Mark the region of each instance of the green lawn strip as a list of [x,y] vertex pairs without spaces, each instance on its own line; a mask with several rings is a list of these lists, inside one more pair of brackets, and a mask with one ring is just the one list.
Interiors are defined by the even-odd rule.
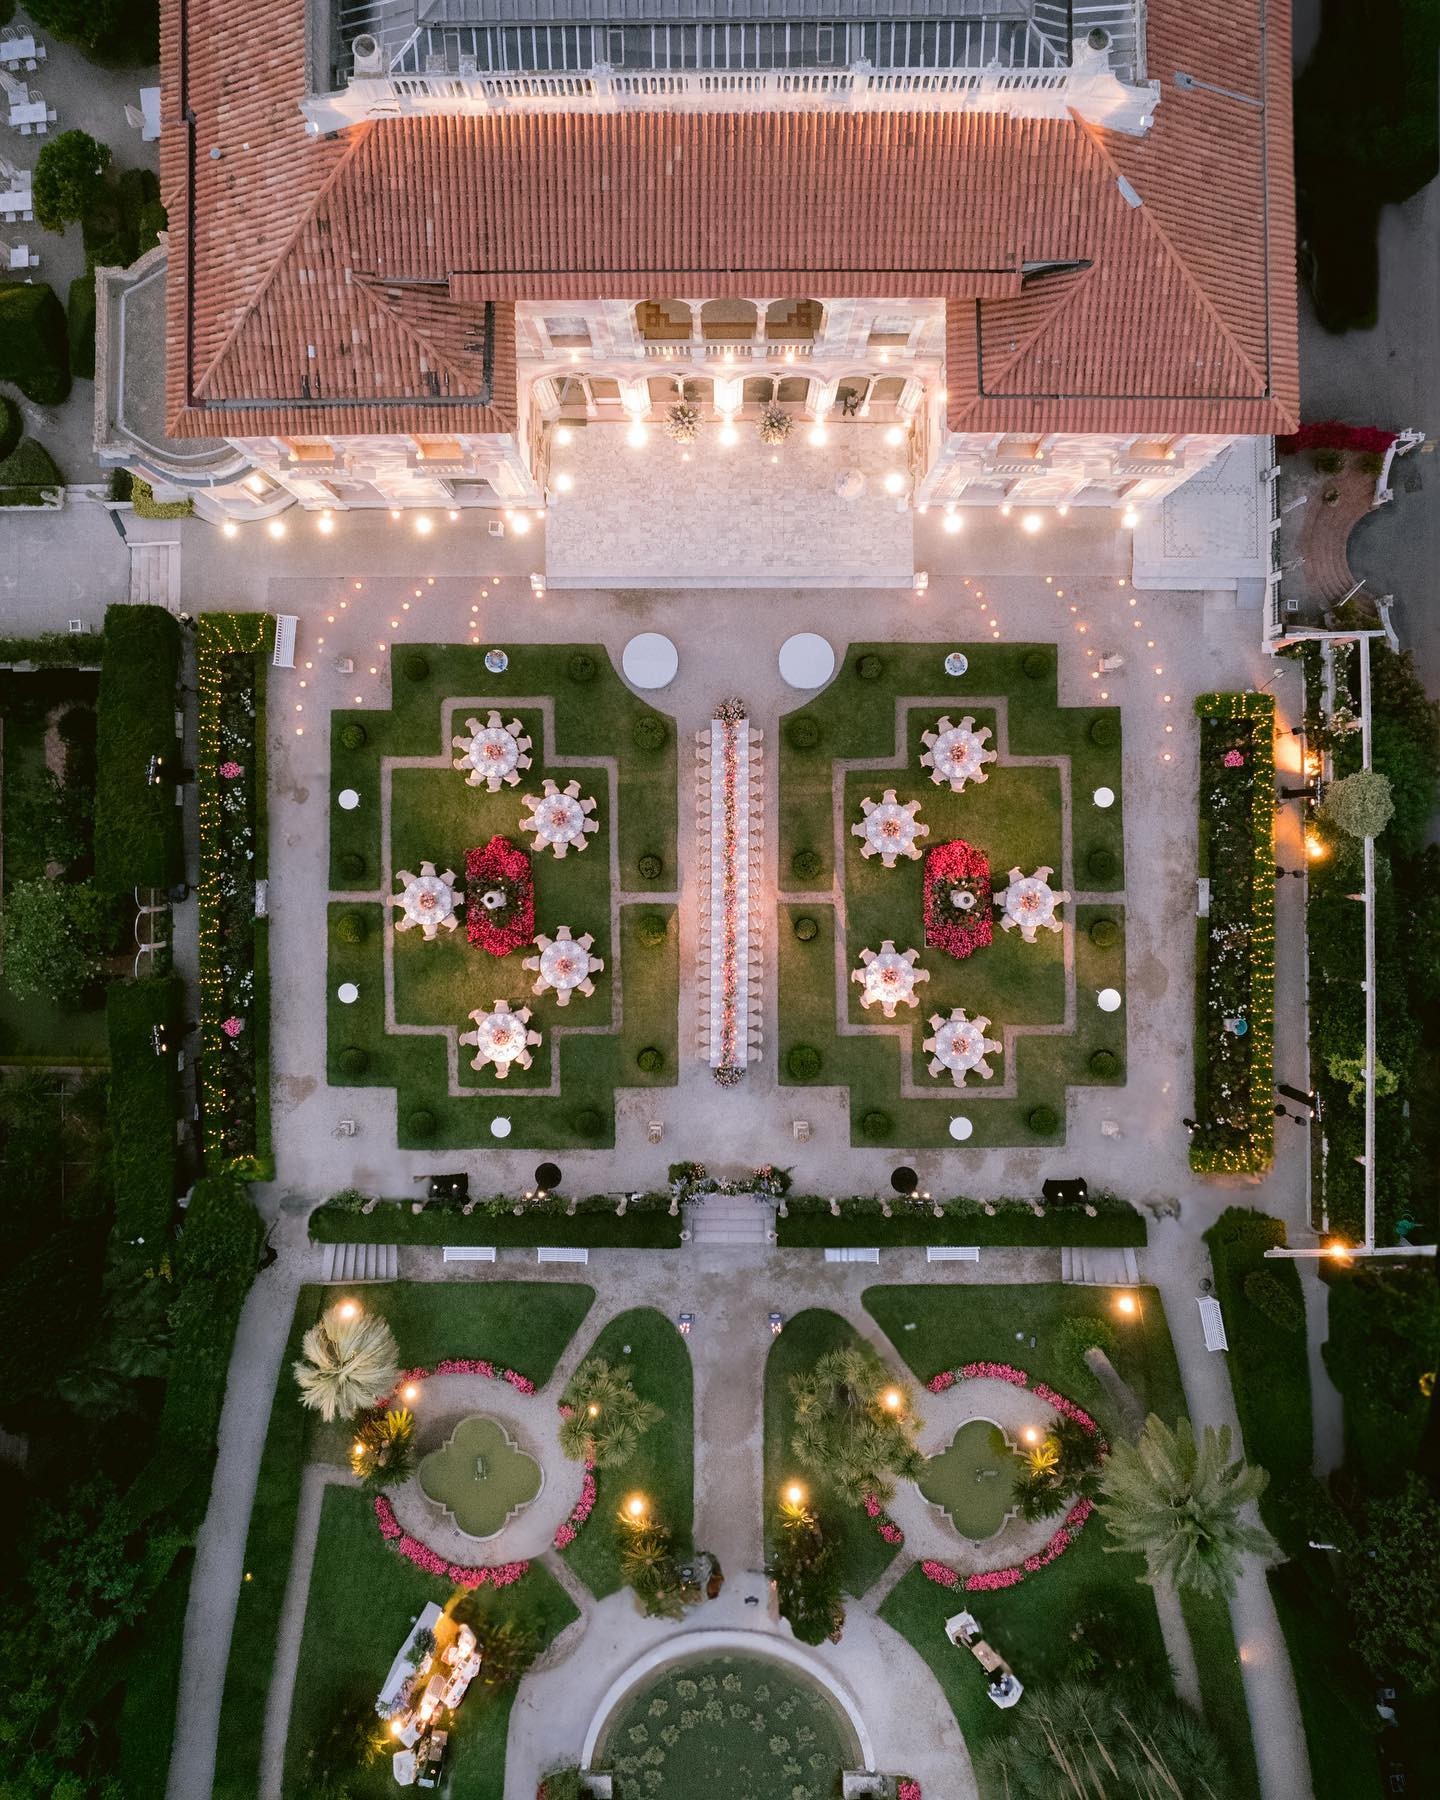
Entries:
[[1203,1713],[1222,1744],[1230,1769],[1233,1800],[1259,1800],[1260,1787],[1241,1668],[1228,1605],[1224,1600],[1181,1589],[1178,1596],[1197,1664]]
[[621,1249],[678,1248],[684,1217],[663,1211],[630,1212],[617,1218],[614,1200],[607,1200],[603,1211],[577,1213],[524,1211],[520,1216],[489,1217],[479,1210],[469,1216],[432,1206],[417,1215],[410,1210],[411,1202],[384,1202],[370,1215],[325,1206],[312,1213],[308,1224],[312,1242],[401,1243],[451,1245],[493,1245],[500,1247],[566,1246]]
[[[219,1726],[215,1800],[254,1800],[265,1703],[272,1676],[280,1614],[291,1562],[303,1467],[321,1433],[311,1431],[316,1417],[300,1406],[292,1370],[304,1333],[339,1290],[309,1284],[301,1289],[278,1377],[246,1543],[245,1570],[232,1638]],[[365,1306],[385,1317],[396,1337],[403,1365],[428,1366],[448,1356],[487,1357],[544,1383],[593,1301],[593,1290],[581,1283],[504,1283],[472,1284],[379,1284],[362,1289]]]
[[911,1568],[882,1603],[878,1616],[902,1635],[926,1661],[943,1690],[973,1756],[992,1738],[1026,1727],[1023,1701],[1017,1717],[996,1708],[986,1697],[986,1676],[970,1654],[952,1645],[945,1636],[945,1620],[957,1612],[969,1609],[979,1621],[985,1638],[1033,1693],[1066,1679],[1073,1626],[1088,1613],[1103,1609],[1111,1618],[1123,1620],[1126,1647],[1139,1669],[1169,1687],[1169,1669],[1152,1590],[1138,1581],[1144,1559],[1130,1554],[1109,1554],[1103,1549],[1104,1533],[1099,1520],[1092,1520],[1061,1558],[1011,1589],[974,1594],[948,1590],[929,1580],[918,1565]]
[[[1100,1205],[1092,1219],[1080,1207],[1050,1208],[1038,1219],[1027,1204],[1000,1201],[993,1216],[987,1215],[981,1203],[963,1197],[941,1202],[945,1216],[936,1219],[930,1206],[910,1207],[877,1196],[843,1199],[843,1216],[836,1218],[823,1197],[790,1195],[785,1202],[790,1211],[775,1224],[781,1247],[959,1245],[1028,1246],[1081,1244],[1112,1247],[1139,1246],[1147,1241],[1145,1218],[1128,1204]],[[892,1217],[884,1217],[882,1206],[892,1205]]]
[[693,1549],[693,1377],[688,1348],[673,1324],[656,1309],[646,1307],[624,1312],[605,1326],[587,1352],[627,1370],[637,1395],[660,1406],[665,1416],[640,1439],[634,1455],[625,1463],[596,1470],[597,1497],[592,1516],[562,1556],[599,1599],[624,1586],[616,1540],[616,1522],[623,1497],[636,1491],[649,1498],[653,1517],[671,1530],[674,1553],[683,1557]]
[[794,1420],[789,1378],[810,1369],[827,1351],[864,1340],[840,1315],[821,1309],[809,1309],[788,1320],[772,1345],[766,1364],[764,1404],[764,1491],[761,1501],[765,1516],[767,1545],[773,1542],[781,1485],[798,1477],[809,1489],[811,1500],[828,1534],[840,1541],[842,1581],[845,1591],[859,1598],[888,1567],[897,1550],[880,1538],[875,1525],[860,1509],[848,1506],[814,1470],[801,1464],[790,1449]]
[[1270,1572],[1268,1580],[1293,1669],[1307,1746],[1315,1800],[1377,1800],[1383,1791],[1375,1743],[1376,1718],[1365,1699],[1373,1684],[1362,1665],[1347,1652],[1349,1621],[1336,1596],[1307,1577],[1303,1567],[1292,1563]]
[[[288,1800],[304,1800],[303,1757],[308,1729],[322,1729],[329,1714],[353,1695],[374,1696],[419,1610],[432,1601],[471,1621],[508,1617],[534,1624],[546,1645],[578,1614],[561,1587],[545,1569],[535,1564],[518,1585],[498,1592],[485,1588],[470,1595],[420,1571],[387,1549],[377,1532],[368,1499],[356,1490],[331,1486],[325,1494],[297,1673],[296,1706],[287,1743],[285,1793]],[[509,1714],[514,1691],[491,1694],[478,1682],[458,1711],[450,1739],[446,1790],[451,1800],[502,1800]],[[387,1756],[359,1771],[350,1785],[354,1800],[385,1800],[395,1789]]]
[[139,1635],[127,1659],[118,1731],[120,1781],[125,1795],[164,1795],[171,1753],[178,1700],[185,1617],[194,1558],[187,1552],[177,1557],[164,1581],[149,1601]]
[[871,1287],[863,1295],[864,1305],[920,1381],[972,1361],[1009,1362],[1091,1410],[1106,1427],[1113,1430],[1112,1412],[1103,1391],[1087,1371],[1082,1377],[1057,1363],[1054,1354],[1055,1328],[1067,1316],[1099,1315],[1113,1324],[1118,1341],[1112,1362],[1146,1408],[1172,1423],[1185,1412],[1183,1388],[1163,1306],[1155,1289],[1138,1288],[1141,1304],[1139,1319],[1126,1323],[1109,1306],[1109,1291],[1053,1282],[1033,1285]]

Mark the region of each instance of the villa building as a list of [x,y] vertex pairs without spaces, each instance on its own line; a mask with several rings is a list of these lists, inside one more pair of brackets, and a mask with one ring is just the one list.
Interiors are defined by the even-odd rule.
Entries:
[[556,436],[610,421],[639,437],[684,399],[721,440],[774,404],[814,439],[841,425],[882,431],[918,504],[1141,508],[1166,496],[1238,438],[1263,438],[1298,425],[1288,6],[1281,0],[423,0],[277,0],[260,10],[212,0],[163,0],[162,188],[171,226],[163,244],[133,268],[102,276],[96,432],[102,452],[215,517],[260,518],[282,509],[539,507],[549,491]]

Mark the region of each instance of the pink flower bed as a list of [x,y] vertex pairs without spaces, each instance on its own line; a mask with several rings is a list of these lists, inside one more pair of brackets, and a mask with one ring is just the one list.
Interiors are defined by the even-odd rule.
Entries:
[[922,1792],[920,1783],[912,1778],[902,1778],[896,1785],[896,1800],[922,1800]]
[[871,1492],[864,1496],[863,1505],[867,1517],[875,1521],[878,1534],[884,1542],[898,1547],[905,1542],[902,1528],[885,1512],[877,1496]]
[[963,1577],[949,1565],[931,1560],[923,1561],[920,1568],[927,1579],[947,1589],[960,1588],[967,1592],[992,1592],[1011,1588],[1050,1564],[1072,1545],[1079,1532],[1094,1511],[1094,1502],[1086,1498],[1078,1501],[1066,1515],[1064,1522],[1052,1535],[1042,1551],[1025,1558],[1020,1565],[982,1572]]
[[488,1567],[453,1564],[403,1530],[388,1499],[382,1494],[374,1500],[374,1510],[382,1538],[402,1557],[424,1572],[451,1581],[454,1585],[473,1590],[487,1585],[499,1589],[511,1586],[523,1578],[530,1568],[529,1561],[515,1561]]
[[[467,882],[466,930],[469,943],[501,958],[530,943],[535,934],[534,889],[530,853],[504,835],[496,834],[485,846],[468,849],[464,863]],[[481,904],[481,895],[492,887],[506,894],[506,904],[493,913]]]
[[482,1359],[451,1358],[440,1361],[432,1368],[418,1367],[402,1371],[390,1399],[394,1398],[407,1384],[423,1382],[433,1376],[457,1374],[480,1376],[487,1379],[498,1379],[506,1382],[523,1395],[533,1395],[536,1390],[533,1380],[511,1369],[500,1369],[492,1362]]
[[[988,857],[963,840],[956,839],[937,846],[926,854],[923,879],[924,944],[956,958],[965,958],[993,941],[992,894]],[[951,903],[951,892],[960,887],[974,894],[974,905],[964,912]]]
[[556,1530],[553,1541],[555,1548],[563,1549],[573,1542],[593,1510],[597,1496],[597,1486],[594,1474],[594,1463],[587,1461],[580,1496],[568,1517]]

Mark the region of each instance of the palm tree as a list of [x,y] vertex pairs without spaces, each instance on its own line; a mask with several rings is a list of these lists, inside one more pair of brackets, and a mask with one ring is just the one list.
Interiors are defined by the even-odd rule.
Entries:
[[922,1421],[916,1416],[910,1391],[867,1346],[850,1343],[823,1354],[810,1371],[790,1377],[795,1423],[790,1448],[799,1461],[831,1484],[846,1503],[859,1506],[870,1493],[883,1502],[894,1494],[894,1477],[915,1478],[924,1464],[914,1442]]
[[1044,1438],[1023,1453],[1024,1469],[1014,1482],[1013,1496],[1019,1516],[1026,1522],[1034,1522],[1060,1514],[1078,1497],[1094,1497],[1100,1460],[1100,1441],[1096,1434],[1070,1418],[1058,1415],[1052,1419]]
[[1267,1531],[1243,1521],[1240,1512],[1268,1486],[1268,1473],[1239,1459],[1231,1460],[1231,1429],[1206,1426],[1198,1443],[1188,1419],[1182,1418],[1173,1431],[1152,1413],[1135,1443],[1117,1443],[1108,1459],[1101,1485],[1100,1509],[1115,1543],[1103,1546],[1108,1551],[1137,1551],[1146,1557],[1147,1573],[1142,1579],[1154,1585],[1168,1581],[1202,1595],[1229,1597],[1237,1581],[1242,1554],[1273,1555],[1276,1549]]
[[641,1437],[665,1417],[661,1407],[637,1396],[627,1371],[601,1357],[589,1357],[576,1371],[563,1396],[560,1442],[563,1453],[574,1460],[589,1460],[599,1467],[623,1464],[633,1455]]
[[394,1386],[399,1372],[397,1346],[389,1327],[381,1317],[364,1313],[353,1300],[330,1306],[318,1324],[308,1329],[302,1342],[303,1359],[293,1365],[302,1405],[319,1412],[327,1423],[337,1418],[348,1419],[376,1402]]
[[413,1474],[416,1461],[413,1413],[404,1408],[389,1407],[370,1412],[358,1427],[350,1455],[351,1468],[366,1492],[374,1494],[399,1485]]
[[1065,1683],[1032,1695],[1035,1704],[1026,1714],[1027,1731],[1011,1734],[985,1751],[979,1766],[988,1790],[1012,1800],[1218,1800],[1230,1791],[1223,1755],[1209,1727],[1177,1701],[1159,1691],[1133,1691],[1123,1684]]

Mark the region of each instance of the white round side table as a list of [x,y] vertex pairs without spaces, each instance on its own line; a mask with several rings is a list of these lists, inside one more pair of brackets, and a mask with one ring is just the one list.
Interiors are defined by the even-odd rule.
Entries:
[[511,1134],[512,1127],[510,1119],[504,1116],[499,1116],[491,1120],[490,1129],[492,1136],[501,1139],[507,1138]]
[[812,690],[822,686],[833,677],[836,659],[834,649],[826,639],[818,634],[806,632],[792,635],[781,646],[778,659],[780,674],[787,685],[800,690]]
[[1112,789],[1107,786],[1100,786],[1095,789],[1092,796],[1093,804],[1102,811],[1108,809],[1114,804],[1115,795]]
[[1123,1002],[1119,991],[1108,986],[1097,993],[1097,1003],[1100,1009],[1107,1013],[1112,1013],[1118,1010]]
[[973,1123],[969,1118],[962,1115],[954,1115],[949,1122],[949,1134],[954,1140],[962,1142],[968,1140],[973,1133]]
[[360,803],[360,794],[352,788],[347,788],[340,791],[337,797],[337,803],[340,808],[348,812],[357,809]]
[[354,982],[343,982],[337,989],[337,998],[342,1004],[351,1005],[359,999],[359,988]]
[[672,641],[662,633],[646,632],[629,639],[621,655],[623,673],[632,686],[645,690],[663,689],[674,678],[678,669],[678,652]]

